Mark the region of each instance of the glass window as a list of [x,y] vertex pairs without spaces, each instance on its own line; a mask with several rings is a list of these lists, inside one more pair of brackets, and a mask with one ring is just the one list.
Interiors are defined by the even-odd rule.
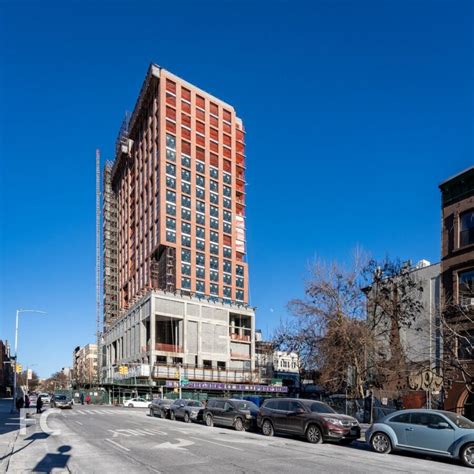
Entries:
[[240,276],[243,276],[244,274],[244,267],[240,265],[237,265],[236,268],[236,274]]
[[176,193],[172,191],[168,190],[166,192],[166,199],[168,202],[175,203],[176,199]]
[[223,280],[225,284],[230,285],[232,284],[232,276],[229,274],[224,274],[223,276]]
[[201,281],[197,280],[196,283],[196,292],[203,293],[204,293],[205,289],[205,285],[204,281]]
[[191,160],[189,156],[183,155],[182,154],[181,161],[182,165],[186,167],[190,168],[191,164]]
[[469,305],[474,304],[474,269],[464,271],[458,273],[459,299],[459,304],[464,305]]
[[191,224],[187,222],[182,222],[181,225],[181,229],[183,233],[190,235],[191,233]]
[[445,422],[445,420],[439,415],[427,412],[413,412],[411,414],[410,423],[413,424],[426,426],[433,425],[437,425],[441,422]]
[[290,401],[288,400],[281,400],[277,402],[277,409],[283,411],[290,411]]
[[469,429],[474,429],[474,422],[464,417],[465,416],[458,415],[454,413],[444,413],[445,416],[458,427],[460,428]]
[[226,173],[223,174],[223,179],[226,184],[231,184],[232,181],[231,176],[230,174]]
[[211,271],[210,274],[210,280],[213,281],[218,282],[219,280],[219,273],[216,271]]
[[460,246],[470,245],[474,243],[474,210],[470,210],[461,214],[460,219]]
[[217,232],[211,231],[210,234],[210,240],[213,242],[219,242],[219,234]]
[[204,177],[200,175],[196,175],[196,185],[199,186],[204,187],[205,185],[205,179]]
[[218,192],[219,188],[218,182],[214,180],[211,179],[210,182],[210,190],[216,192]]
[[204,174],[205,172],[205,164],[199,161],[196,161],[196,172]]
[[190,276],[191,274],[191,266],[187,264],[182,264],[181,267],[181,272],[182,274]]
[[228,222],[231,222],[232,220],[232,213],[228,211],[224,211],[223,214],[223,219]]
[[474,348],[473,344],[474,338],[474,329],[469,330],[460,331],[458,337],[457,336],[458,342],[458,358],[461,360],[470,360],[474,359]]
[[166,149],[166,158],[168,161],[172,161],[175,162],[176,160],[176,155],[175,151],[168,149]]
[[182,208],[181,211],[181,215],[182,219],[190,221],[191,219],[191,214],[190,210],[186,209],[187,208]]
[[176,220],[168,217],[166,219],[166,228],[168,229],[175,230],[176,228]]
[[171,242],[175,242],[176,240],[176,236],[175,232],[170,231],[166,231],[166,237],[167,241]]
[[196,267],[196,278],[204,279],[205,277],[205,269],[202,267]]
[[218,295],[219,291],[219,288],[217,284],[211,283],[210,288],[210,294],[213,295]]
[[166,183],[167,187],[174,189],[176,188],[176,179],[169,176],[166,176]]
[[205,229],[202,227],[197,226],[196,229],[196,237],[201,238],[205,238]]
[[231,188],[227,186],[224,186],[223,191],[224,195],[227,197],[231,197]]
[[191,240],[190,236],[186,235],[182,235],[181,238],[181,242],[183,246],[190,247],[191,245]]
[[196,204],[196,210],[199,212],[205,213],[205,203],[202,201],[198,201],[197,199]]
[[320,402],[316,402],[310,405],[311,412],[327,414],[332,413],[337,413],[331,407],[324,403]]
[[191,195],[191,188],[190,184],[186,182],[182,182],[181,185],[181,189],[183,193]]
[[190,263],[191,261],[191,252],[188,250],[182,250],[181,253],[181,257],[182,261]]
[[196,253],[196,265],[204,266],[205,264],[205,255],[202,253],[198,253],[200,252]]
[[176,139],[173,135],[167,134],[166,135],[166,147],[170,148],[174,150],[176,149]]
[[210,246],[210,253],[216,255],[220,254],[219,253],[219,246],[213,243],[211,243]]
[[390,419],[389,421],[395,423],[409,423],[410,421],[410,413],[405,413],[398,415]]
[[210,220],[210,224],[211,228],[216,229],[220,228],[219,227],[219,221],[216,219],[211,218]]
[[226,222],[225,222],[223,226],[223,229],[225,233],[230,234],[232,233],[232,228],[231,224],[230,224]]
[[224,247],[223,251],[224,257],[229,258],[233,257],[232,256],[232,249],[228,247]]
[[205,216],[204,214],[196,213],[196,222],[201,225],[205,225]]
[[196,239],[196,247],[198,250],[205,251],[205,241],[200,239]]
[[231,298],[232,296],[232,289],[229,287],[224,287],[223,291],[224,297]]
[[167,214],[174,216],[176,215],[176,206],[169,203],[167,203],[166,206],[166,210]]
[[182,288],[186,289],[190,289],[191,287],[191,282],[190,278],[184,277],[181,280],[181,284]]
[[218,195],[216,194],[211,192],[210,195],[210,199],[211,203],[216,204],[218,204],[219,200]]
[[181,198],[181,203],[183,207],[191,208],[191,199],[188,197],[183,195]]
[[197,187],[196,190],[196,197],[199,199],[205,199],[205,190],[201,188]]
[[213,167],[211,167],[210,170],[210,176],[213,178],[218,179],[219,175],[219,173],[217,169]]
[[166,173],[174,177],[176,176],[176,169],[175,165],[168,163],[166,165]]
[[244,286],[244,279],[240,277],[236,278],[236,286],[239,288],[243,288]]
[[189,182],[191,181],[191,175],[190,171],[186,170],[187,169],[183,169],[182,168],[181,173],[182,180]]
[[231,200],[229,199],[224,199],[223,202],[223,206],[228,209],[231,209]]
[[226,273],[231,273],[232,271],[232,265],[231,261],[225,260],[223,262],[223,271]]
[[243,301],[244,297],[244,292],[241,290],[237,290],[236,293],[236,300],[241,301]]
[[210,206],[210,213],[212,217],[219,217],[219,212],[218,208],[214,206]]
[[219,266],[219,262],[218,258],[214,257],[211,257],[210,260],[210,268],[213,269],[218,270]]

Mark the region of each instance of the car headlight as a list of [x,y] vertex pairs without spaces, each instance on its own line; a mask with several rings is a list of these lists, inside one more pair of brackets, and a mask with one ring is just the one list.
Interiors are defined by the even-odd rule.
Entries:
[[247,414],[245,415],[246,419],[251,419],[252,417],[252,415],[251,414]]
[[334,425],[343,426],[343,425],[342,421],[336,418],[325,418],[325,420],[329,423]]

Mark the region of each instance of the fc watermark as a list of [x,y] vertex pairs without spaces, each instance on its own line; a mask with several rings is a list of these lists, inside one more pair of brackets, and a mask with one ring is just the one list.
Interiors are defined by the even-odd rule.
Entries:
[[57,414],[61,414],[61,410],[53,408],[46,410],[40,414],[36,414],[32,413],[29,409],[22,408],[20,411],[20,435],[27,435],[27,427],[34,425],[39,425],[42,432],[51,436],[57,436],[61,434],[61,429],[52,429],[48,424],[48,418],[52,415]]

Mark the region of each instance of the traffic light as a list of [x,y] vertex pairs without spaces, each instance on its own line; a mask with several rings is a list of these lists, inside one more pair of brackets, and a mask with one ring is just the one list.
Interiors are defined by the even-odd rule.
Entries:
[[20,364],[16,364],[16,372],[17,374],[21,374],[22,372],[22,365]]

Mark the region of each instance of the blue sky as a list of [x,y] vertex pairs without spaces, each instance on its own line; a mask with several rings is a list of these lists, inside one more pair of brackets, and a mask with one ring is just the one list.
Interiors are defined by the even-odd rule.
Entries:
[[16,307],[45,309],[47,316],[22,315],[18,358],[25,364],[38,364],[35,368],[43,377],[71,363],[73,347],[95,341],[95,197],[94,150],[99,146],[104,159],[113,157],[113,144],[124,112],[133,106],[149,63],[154,62],[235,106],[247,129],[248,181],[248,244],[252,303],[258,308],[256,324],[268,333],[286,313],[286,301],[301,294],[308,264],[316,255],[325,259],[346,260],[358,244],[377,257],[438,260],[440,243],[440,201],[438,183],[473,164],[473,14],[471,1],[380,1],[248,2],[40,2],[0,1],[0,154],[1,158],[0,209],[0,338],[12,340]]

